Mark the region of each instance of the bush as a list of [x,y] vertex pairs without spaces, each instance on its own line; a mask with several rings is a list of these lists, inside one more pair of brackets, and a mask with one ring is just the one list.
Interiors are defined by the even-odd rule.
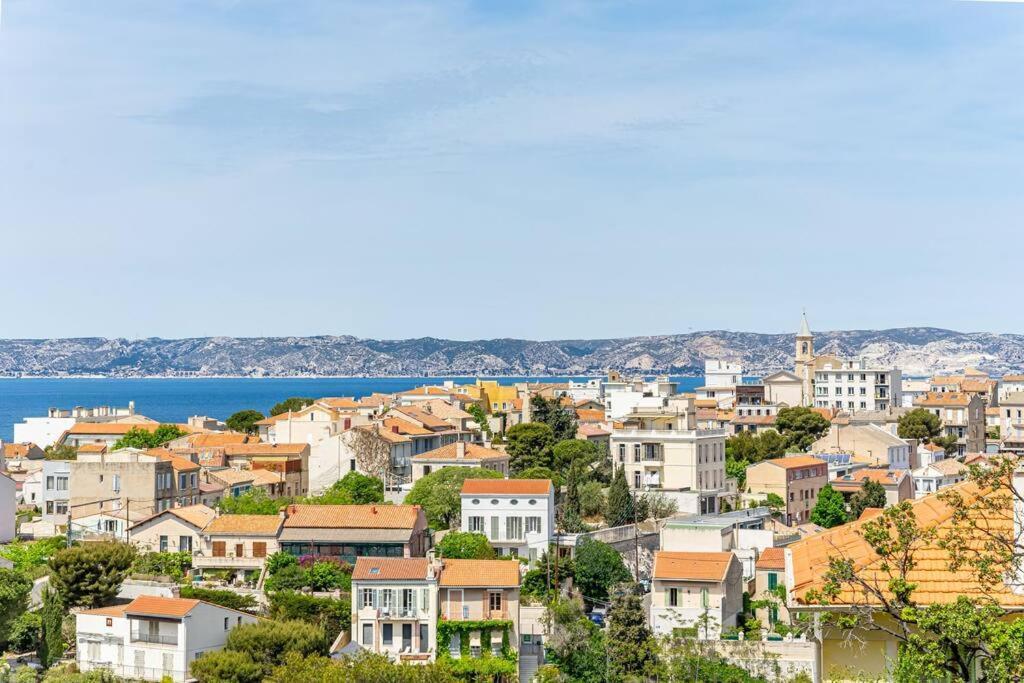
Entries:
[[0,548],[0,557],[12,561],[15,570],[31,575],[33,569],[45,567],[50,557],[67,546],[66,536],[57,536],[29,542],[21,541],[15,541]]
[[219,590],[188,586],[182,586],[180,590],[180,598],[197,599],[232,609],[253,613],[259,612],[259,604],[255,597],[251,595],[237,593],[229,590]]
[[247,624],[236,627],[228,635],[226,649],[245,653],[266,667],[278,666],[288,652],[295,652],[304,655],[327,655],[330,645],[323,629],[317,625],[298,620],[264,621],[254,624]]
[[201,683],[259,683],[264,679],[265,669],[263,665],[257,662],[248,653],[236,651],[223,650],[206,653],[200,658],[194,660],[191,665],[189,673]]
[[327,591],[337,589],[349,590],[351,586],[351,571],[345,569],[337,563],[327,560],[314,562],[307,573],[307,579],[311,588],[317,591]]
[[646,513],[644,519],[649,518],[662,519],[675,514],[678,510],[678,506],[676,502],[662,493],[656,492],[649,492],[643,496],[643,504]]
[[17,619],[27,609],[27,599],[33,584],[24,574],[11,569],[0,568],[0,651],[2,651],[11,632],[12,626]]
[[333,637],[350,626],[351,614],[351,604],[349,598],[336,599],[325,597],[317,597],[292,591],[277,591],[269,594],[269,614],[271,618],[279,620],[299,620],[320,625],[329,637]]
[[496,555],[494,550],[487,539],[483,534],[471,532],[450,531],[441,539],[436,548],[437,556],[452,559],[494,559]]
[[584,483],[579,487],[578,494],[581,514],[585,517],[604,517],[606,508],[605,494],[601,483],[596,481],[589,481]]
[[49,561],[51,572],[51,585],[60,592],[67,607],[81,606],[93,608],[109,604],[117,594],[135,559],[135,549],[130,545],[113,542],[103,542],[77,546],[59,551]]
[[633,581],[632,576],[623,561],[622,555],[609,545],[595,540],[585,540],[577,546],[575,561],[575,583],[582,595],[591,600],[595,599],[602,600],[608,597],[610,587],[618,583]]
[[167,576],[176,581],[181,581],[192,565],[192,557],[190,552],[149,552],[137,556],[132,566],[132,574]]
[[41,618],[38,612],[23,612],[13,622],[10,626],[7,646],[10,651],[20,653],[36,650],[40,639],[41,627]]
[[280,569],[266,580],[265,585],[265,590],[300,590],[309,585],[310,582],[307,570],[295,564],[293,565],[287,565]]
[[351,471],[336,484],[349,493],[355,504],[367,504],[384,502],[384,483],[376,477],[365,475],[355,471]]
[[226,496],[220,499],[217,505],[219,510],[222,514],[241,514],[278,515],[281,507],[291,502],[289,498],[272,498],[261,488],[253,488],[238,496]]
[[289,553],[279,551],[269,556],[266,560],[267,571],[269,575],[275,574],[284,567],[289,566],[294,566],[298,564],[297,558]]

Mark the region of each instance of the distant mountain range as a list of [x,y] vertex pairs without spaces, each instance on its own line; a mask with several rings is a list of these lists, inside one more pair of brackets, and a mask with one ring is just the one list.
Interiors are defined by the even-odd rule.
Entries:
[[[217,337],[169,340],[156,338],[137,340],[93,338],[37,340],[0,340],[0,374],[41,376],[88,375],[127,377],[190,375],[209,376],[409,376],[467,375],[598,375],[610,369],[647,374],[702,375],[704,360],[719,358],[739,360],[748,375],[762,375],[780,369],[793,368],[794,335],[711,331],[678,335],[588,340],[533,341],[517,339],[459,341],[431,338],[400,340],[375,340],[344,336],[235,338]],[[971,365],[996,375],[1024,369],[1024,336],[958,332],[934,328],[902,328],[884,330],[816,332],[816,352],[847,356],[863,355],[877,365],[899,367],[908,375],[955,372]]]

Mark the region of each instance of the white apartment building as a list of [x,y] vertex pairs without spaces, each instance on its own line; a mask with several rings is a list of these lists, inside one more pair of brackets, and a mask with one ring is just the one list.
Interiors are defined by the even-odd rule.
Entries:
[[607,419],[620,419],[638,409],[652,410],[665,407],[668,403],[668,399],[678,393],[678,383],[670,381],[666,376],[650,381],[640,379],[622,380],[613,375],[602,384],[602,393],[599,401],[604,404]]
[[7,543],[14,540],[16,531],[16,502],[15,495],[16,485],[13,479],[0,472],[0,543]]
[[917,399],[931,391],[931,382],[927,380],[907,379],[903,379],[901,383],[902,398],[899,406],[907,408],[913,408]]
[[1009,374],[1003,376],[999,383],[998,395],[1000,402],[1008,395],[1020,392],[1024,394],[1024,375],[1017,374],[1015,375]]
[[892,406],[902,406],[902,380],[901,371],[897,369],[870,368],[862,358],[853,360],[828,361],[815,368],[814,377],[814,407],[843,409],[852,412],[867,410],[885,410]]
[[928,465],[920,467],[911,471],[914,487],[915,498],[921,498],[963,481],[968,478],[968,467],[956,459],[943,459]]
[[65,460],[46,460],[42,463],[40,487],[41,491],[40,501],[33,503],[41,508],[43,521],[55,525],[64,525],[68,523],[69,515],[70,481],[70,462]]
[[1002,450],[1017,453],[1024,452],[1024,390],[1005,394],[1002,398],[998,408],[999,414],[999,427]]
[[546,551],[553,536],[555,520],[555,506],[554,489],[551,480],[507,479],[466,479],[461,490],[461,530],[485,534],[492,545],[502,555],[512,554],[535,561]]
[[128,604],[82,611],[76,614],[77,664],[81,671],[105,669],[117,676],[131,679],[161,681],[166,678],[176,682],[190,681],[189,666],[201,654],[222,649],[230,631],[239,625],[256,623],[257,618],[249,614],[193,599],[140,596]]
[[426,663],[436,658],[438,602],[438,565],[427,558],[404,558],[358,557],[353,569],[351,590],[352,600],[351,631],[360,646],[372,652],[386,655],[400,663]]
[[725,458],[726,429],[697,429],[695,414],[656,410],[651,411],[636,411],[623,419],[623,428],[613,430],[610,440],[610,450],[614,465],[624,467],[629,485],[633,490],[656,490],[677,500],[681,509],[689,509],[691,505],[681,499],[690,497],[681,494],[696,493],[700,498],[692,512],[703,514],[719,511],[718,498],[726,493]]
[[720,408],[730,408],[736,399],[736,388],[743,381],[741,364],[720,360],[706,360],[705,365],[704,385],[696,388],[696,398],[705,400],[714,399]]
[[34,443],[41,448],[54,444],[64,432],[71,428],[78,421],[116,421],[120,419],[132,419],[135,415],[134,402],[129,402],[127,407],[100,406],[90,408],[78,406],[70,409],[50,408],[46,417],[23,417],[23,422],[14,424],[14,443]]

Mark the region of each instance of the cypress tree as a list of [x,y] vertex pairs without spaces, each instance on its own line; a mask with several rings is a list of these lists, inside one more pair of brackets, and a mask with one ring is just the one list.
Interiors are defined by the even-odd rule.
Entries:
[[626,478],[624,465],[615,470],[608,494],[607,505],[607,520],[608,526],[618,526],[633,523],[634,511],[633,499]]
[[634,587],[630,587],[634,589],[624,591],[615,597],[608,614],[608,635],[607,639],[611,672],[626,680],[643,680],[655,664],[655,644],[652,632],[648,626],[645,612],[640,597]]
[[46,588],[43,594],[43,600],[41,610],[41,631],[38,655],[43,667],[48,668],[62,657],[65,647],[63,636],[63,622],[66,611],[64,603],[59,592]]

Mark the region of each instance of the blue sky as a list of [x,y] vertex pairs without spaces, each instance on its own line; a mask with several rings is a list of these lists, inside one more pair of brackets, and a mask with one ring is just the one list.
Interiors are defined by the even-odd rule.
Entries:
[[609,337],[718,329],[792,331],[804,306],[816,330],[931,325],[970,331],[1024,332],[1012,302],[1020,289],[1024,164],[1024,5],[933,0],[916,2],[731,1],[383,2],[197,0],[188,2],[0,0],[0,223],[4,256],[0,337],[350,334],[367,337]]

